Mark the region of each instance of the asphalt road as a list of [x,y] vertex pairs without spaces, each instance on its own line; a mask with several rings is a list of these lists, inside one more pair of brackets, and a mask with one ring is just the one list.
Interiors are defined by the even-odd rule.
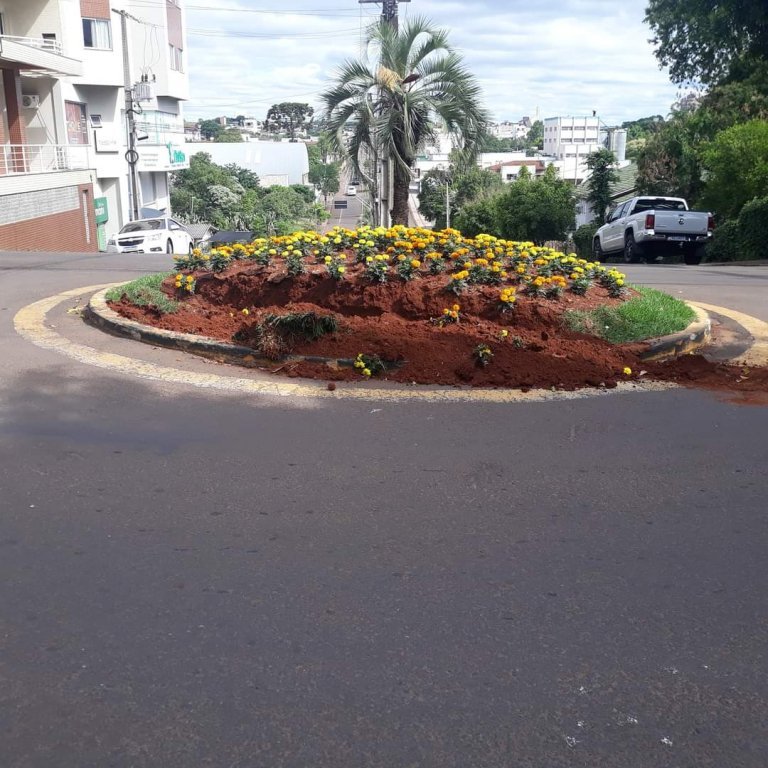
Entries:
[[[505,405],[253,397],[124,376],[33,346],[14,332],[11,319],[21,306],[66,289],[123,280],[166,265],[162,258],[0,254],[0,764],[4,768],[281,768],[554,768],[562,766],[764,768],[768,751],[768,599],[766,591],[768,408],[738,406],[705,392],[673,390]],[[767,318],[764,298],[768,269],[632,267],[631,277]],[[50,317],[58,333],[81,344],[195,372],[210,372],[214,364],[101,335],[64,306]]]

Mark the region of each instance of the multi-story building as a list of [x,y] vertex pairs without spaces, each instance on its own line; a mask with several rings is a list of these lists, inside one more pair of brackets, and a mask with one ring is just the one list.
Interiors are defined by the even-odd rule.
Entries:
[[602,147],[599,116],[591,117],[553,117],[544,120],[544,139],[543,154],[555,158],[561,176],[577,183],[584,179],[588,173],[584,160],[586,156]]
[[[179,0],[0,0],[0,65],[2,80],[0,91],[0,249],[97,250],[109,232],[118,230],[131,216],[132,209],[170,212],[168,172],[187,166],[181,103],[188,97],[184,11]],[[126,78],[134,98],[131,108],[136,122],[136,156],[129,156],[126,123]],[[133,201],[128,160],[135,160],[137,199]]]

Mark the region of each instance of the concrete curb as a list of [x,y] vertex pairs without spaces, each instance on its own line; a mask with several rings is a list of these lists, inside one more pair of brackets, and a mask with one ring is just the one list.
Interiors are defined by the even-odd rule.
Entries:
[[[91,324],[107,332],[152,345],[181,350],[221,362],[231,362],[239,365],[255,367],[272,367],[294,362],[323,363],[332,367],[353,367],[355,360],[351,358],[331,358],[319,356],[299,355],[289,355],[277,361],[261,356],[252,348],[213,339],[209,337],[172,331],[153,327],[124,318],[107,306],[106,295],[110,288],[100,291],[92,296],[85,310],[84,317]],[[385,368],[395,368],[401,366],[402,362],[383,360]]]
[[[152,345],[181,350],[221,362],[229,362],[250,367],[274,367],[277,362],[258,355],[252,348],[216,340],[203,336],[160,329],[123,318],[107,305],[106,294],[110,289],[103,289],[92,296],[85,310],[84,317],[91,324],[107,332]],[[672,358],[695,351],[709,342],[711,338],[711,320],[703,309],[689,304],[698,317],[683,331],[648,341],[651,346],[640,355],[642,360],[657,361]],[[278,363],[299,362],[322,363],[335,367],[352,367],[355,359],[338,359],[315,356],[290,355]],[[396,367],[399,363],[384,361],[390,367]]]
[[697,350],[709,343],[711,339],[711,319],[705,310],[686,302],[691,309],[696,313],[696,319],[683,331],[654,339],[647,340],[649,347],[640,354],[641,359],[651,361],[658,361],[673,358],[684,354],[688,354]]

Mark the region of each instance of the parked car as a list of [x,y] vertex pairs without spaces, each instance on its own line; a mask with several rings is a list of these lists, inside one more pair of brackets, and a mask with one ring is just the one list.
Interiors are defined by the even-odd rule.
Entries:
[[593,240],[593,252],[596,259],[604,261],[614,254],[622,254],[626,263],[638,263],[644,260],[653,261],[660,255],[682,254],[685,263],[692,265],[700,263],[704,246],[711,237],[714,229],[714,220],[711,213],[690,211],[685,200],[681,198],[653,196],[639,196],[624,202],[608,214],[605,224],[597,230]]
[[355,196],[357,193],[356,187],[353,185],[348,185],[346,191],[345,195],[350,196]]
[[107,253],[113,253],[190,253],[193,247],[192,239],[185,227],[171,218],[160,217],[132,221],[128,223],[117,233],[110,236],[107,243]]

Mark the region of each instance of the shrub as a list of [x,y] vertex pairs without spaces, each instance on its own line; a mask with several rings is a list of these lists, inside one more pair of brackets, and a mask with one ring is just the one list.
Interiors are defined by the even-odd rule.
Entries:
[[740,252],[738,240],[739,229],[737,220],[730,220],[719,225],[715,228],[712,239],[706,245],[704,260],[706,262],[724,262],[738,260],[740,257]]
[[738,225],[738,235],[740,258],[750,260],[768,258],[768,197],[756,198],[745,204],[740,213],[737,221]]
[[579,257],[592,260],[592,245],[594,236],[601,224],[597,223],[591,223],[579,227],[573,234],[573,240],[577,253]]

